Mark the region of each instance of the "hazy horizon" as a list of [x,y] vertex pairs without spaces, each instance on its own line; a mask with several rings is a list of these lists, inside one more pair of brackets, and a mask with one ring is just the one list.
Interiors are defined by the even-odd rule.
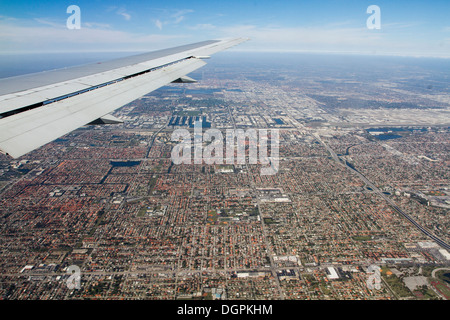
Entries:
[[[91,64],[139,54],[144,52],[85,52],[83,53],[31,53],[9,54],[0,54],[0,79],[53,70]],[[320,60],[324,57],[335,59],[339,59],[339,63],[346,63],[345,58],[350,57],[352,65],[356,60],[364,60],[364,64],[371,60],[374,63],[393,62],[397,62],[401,64],[416,65],[421,65],[426,64],[442,71],[442,68],[450,70],[450,59],[446,58],[432,57],[420,57],[385,55],[379,55],[326,52],[319,53],[315,52],[262,52],[240,51],[231,51],[216,54],[208,64],[215,65],[219,63],[227,62],[227,57],[236,56],[245,60],[235,63],[254,63],[258,60],[263,59],[268,63],[275,65],[286,63],[286,57],[294,58],[308,59],[308,61]],[[283,56],[283,60],[278,59],[279,56]],[[289,62],[295,62],[295,60],[290,59]],[[325,60],[324,63],[330,63]]]

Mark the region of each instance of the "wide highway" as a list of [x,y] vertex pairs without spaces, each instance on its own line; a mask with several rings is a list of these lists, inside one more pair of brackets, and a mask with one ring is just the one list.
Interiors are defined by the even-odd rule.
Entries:
[[353,173],[357,175],[374,191],[381,196],[384,200],[388,202],[393,209],[402,215],[407,219],[417,228],[423,233],[434,241],[443,248],[450,251],[450,245],[438,237],[429,230],[421,225],[416,221],[407,213],[397,206],[393,200],[388,197],[380,190],[369,180],[365,176],[342,161],[340,159],[332,149],[322,140],[318,134],[314,133],[313,135],[328,151],[333,159],[340,164],[344,166],[348,169]]

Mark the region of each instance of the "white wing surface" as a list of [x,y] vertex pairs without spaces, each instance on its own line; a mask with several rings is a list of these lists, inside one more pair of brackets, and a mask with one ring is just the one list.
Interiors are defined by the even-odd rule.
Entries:
[[0,151],[17,158],[80,127],[105,116],[120,107],[148,93],[174,81],[179,82],[190,82],[190,78],[184,76],[206,64],[203,60],[212,54],[221,51],[247,40],[238,38],[227,40],[211,40],[114,60],[102,63],[43,72],[22,76],[0,79]]

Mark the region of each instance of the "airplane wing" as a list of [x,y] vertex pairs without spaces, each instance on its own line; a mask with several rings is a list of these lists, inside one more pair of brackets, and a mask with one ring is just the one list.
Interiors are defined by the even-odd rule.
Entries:
[[225,40],[211,40],[114,60],[107,62],[43,72],[22,76],[0,79],[0,151],[16,158],[21,156],[82,126],[91,123],[111,123],[115,121],[109,113],[126,104],[146,94],[172,82],[193,82],[190,78],[184,76],[206,64],[203,60],[212,54],[226,49],[247,40],[242,38]]

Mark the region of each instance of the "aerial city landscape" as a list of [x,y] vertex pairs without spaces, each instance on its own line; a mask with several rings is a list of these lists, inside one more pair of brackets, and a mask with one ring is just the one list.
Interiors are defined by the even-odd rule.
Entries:
[[[442,59],[333,54],[224,52],[215,56],[213,62],[189,75],[199,82],[167,85],[117,110],[114,114],[123,124],[85,126],[17,159],[0,154],[0,299],[133,299],[238,300],[242,299],[343,300],[449,300],[450,293],[450,61]],[[262,163],[173,163],[172,151],[177,142],[172,139],[173,132],[182,128],[192,133],[199,120],[206,129],[276,130],[279,137],[279,165],[275,174],[261,175]],[[81,280],[78,287],[68,286],[69,269],[76,265]],[[377,285],[370,285],[374,275],[379,277]],[[251,145],[246,143],[247,156]]]

